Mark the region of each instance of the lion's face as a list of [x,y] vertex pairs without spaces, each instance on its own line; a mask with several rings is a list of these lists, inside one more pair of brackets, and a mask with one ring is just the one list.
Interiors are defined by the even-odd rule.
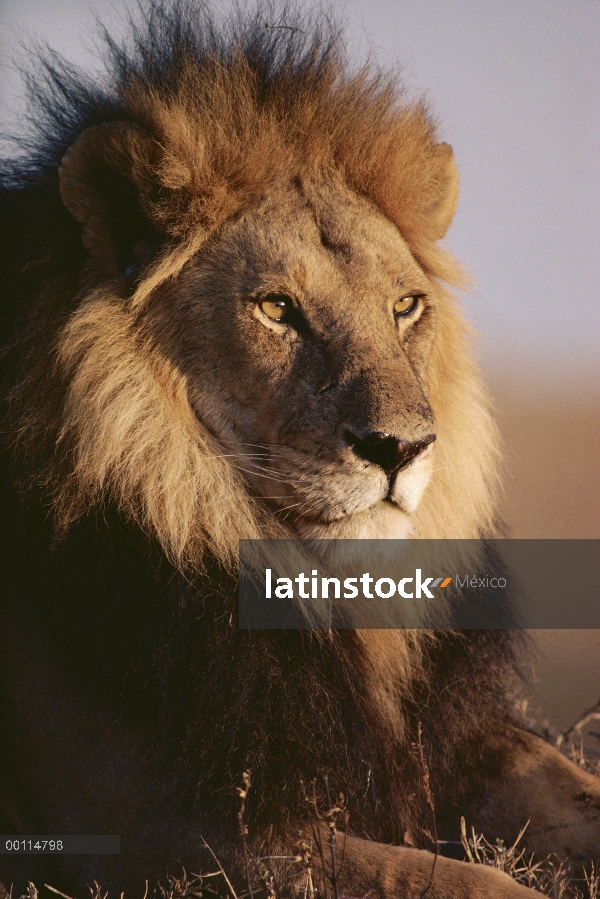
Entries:
[[424,383],[428,357],[435,331],[435,312],[430,281],[416,263],[396,227],[338,180],[289,184],[264,199],[259,207],[227,225],[180,276],[160,325],[186,378],[193,410],[236,461],[255,491],[303,536],[403,536],[410,531],[410,513],[416,509],[430,474],[435,426]]
[[[76,307],[58,337],[56,370],[66,398],[55,423],[58,453],[46,478],[63,485],[54,502],[63,530],[78,515],[111,497],[123,512],[156,537],[175,564],[199,568],[208,553],[235,572],[240,539],[263,537],[475,537],[493,528],[497,441],[485,394],[468,346],[466,323],[442,282],[459,283],[461,271],[438,242],[450,226],[458,195],[458,177],[450,146],[438,143],[422,108],[395,109],[382,119],[379,102],[344,95],[333,101],[307,97],[305,127],[281,112],[289,98],[267,115],[251,86],[240,94],[240,73],[229,86],[244,108],[223,102],[221,68],[217,69],[217,93],[178,105],[138,85],[132,98],[145,122],[109,121],[86,129],[63,156],[59,174],[60,197],[78,226],[83,252]],[[202,103],[216,103],[211,126]],[[226,109],[234,116],[227,129],[221,122]]]

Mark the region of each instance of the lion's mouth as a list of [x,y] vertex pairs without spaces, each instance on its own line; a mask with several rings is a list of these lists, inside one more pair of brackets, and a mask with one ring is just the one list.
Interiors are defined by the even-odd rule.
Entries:
[[328,489],[331,485],[323,483],[319,499],[315,500],[314,494],[306,496],[301,490],[298,496],[299,502],[290,505],[289,510],[281,509],[280,512],[292,521],[314,523],[325,527],[358,516],[377,515],[380,508],[386,508],[388,512],[410,515],[416,511],[432,474],[432,462],[433,446],[430,446],[403,468],[388,475],[372,468],[369,478],[351,479],[350,484],[337,483],[337,489]]
[[350,466],[347,459],[317,460],[305,452],[295,451],[293,446],[286,446],[284,455],[279,444],[277,453],[270,453],[266,445],[259,457],[252,453],[246,461],[246,451],[238,456],[244,461],[240,466],[241,472],[257,498],[265,502],[279,519],[296,531],[318,527],[326,537],[329,530],[333,533],[345,522],[376,519],[382,516],[409,516],[416,510],[430,477],[433,446],[429,446],[398,470],[387,472],[380,467],[362,460]]

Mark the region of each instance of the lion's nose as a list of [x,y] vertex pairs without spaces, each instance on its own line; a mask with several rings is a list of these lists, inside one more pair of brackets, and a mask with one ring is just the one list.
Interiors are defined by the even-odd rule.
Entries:
[[375,432],[370,432],[362,436],[358,436],[347,429],[344,434],[346,441],[358,457],[381,467],[387,475],[391,474],[405,467],[428,446],[436,439],[436,434],[429,434],[420,440],[412,442],[401,440],[387,433]]

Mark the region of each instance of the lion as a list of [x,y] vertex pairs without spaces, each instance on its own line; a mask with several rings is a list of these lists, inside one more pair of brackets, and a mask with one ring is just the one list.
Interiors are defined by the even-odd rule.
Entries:
[[[553,851],[579,865],[597,858],[600,844],[600,783],[518,724],[512,699],[520,677],[519,637],[513,632],[410,629],[242,631],[236,625],[239,540],[260,538],[488,538],[498,534],[499,444],[488,397],[470,349],[470,331],[451,290],[464,278],[458,264],[440,244],[457,209],[458,177],[451,149],[439,137],[426,105],[408,100],[394,79],[371,66],[351,69],[334,26],[264,9],[219,25],[203,7],[153,2],[126,49],[108,40],[109,82],[93,84],[53,57],[33,86],[37,134],[25,153],[4,163],[2,179],[3,476],[0,827],[6,834],[120,834],[118,855],[1,856],[0,880],[17,891],[33,880],[77,896],[96,880],[110,896],[150,889],[175,870],[206,871],[215,854],[234,882],[246,883],[233,789],[250,770],[253,789],[247,805],[248,843],[255,854],[294,854],[295,833],[312,826],[299,778],[343,790],[350,813],[345,859],[336,885],[344,894],[465,899],[534,895],[498,870],[432,854],[439,840],[459,840],[461,819],[492,836],[512,841],[527,823],[526,845],[541,856]],[[300,889],[297,868],[282,863],[277,875],[284,894]]]

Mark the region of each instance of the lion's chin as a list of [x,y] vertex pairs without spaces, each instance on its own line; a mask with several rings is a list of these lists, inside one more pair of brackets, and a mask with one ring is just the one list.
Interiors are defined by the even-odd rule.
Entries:
[[412,517],[418,506],[432,474],[432,447],[430,447],[394,479],[389,496],[378,501],[362,510],[331,521],[297,518],[293,526],[298,536],[304,539],[403,539],[415,537],[416,532]]
[[297,519],[294,524],[294,529],[300,539],[404,539],[414,537],[415,531],[411,516],[388,501],[381,501],[363,511],[331,522]]

